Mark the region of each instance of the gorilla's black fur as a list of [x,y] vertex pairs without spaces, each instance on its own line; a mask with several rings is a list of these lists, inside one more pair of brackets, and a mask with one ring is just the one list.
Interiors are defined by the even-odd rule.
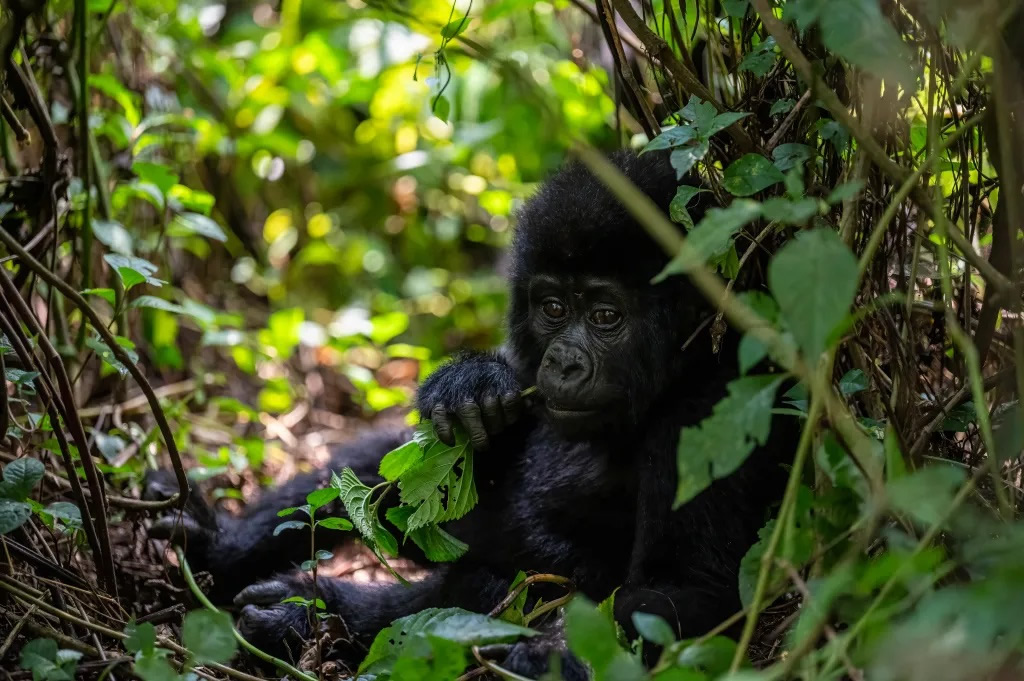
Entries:
[[[473,434],[479,506],[445,528],[470,546],[468,554],[453,564],[436,566],[431,576],[410,586],[367,586],[336,580],[320,580],[320,591],[329,611],[341,616],[352,640],[337,644],[338,655],[357,661],[374,635],[392,620],[430,606],[458,606],[485,613],[501,600],[519,569],[570,576],[581,592],[598,601],[616,590],[616,617],[632,635],[631,614],[637,610],[661,615],[683,636],[701,634],[739,609],[737,573],[740,560],[766,519],[766,508],[780,491],[781,471],[774,461],[775,441],[754,455],[735,475],[720,481],[678,510],[673,510],[680,429],[707,416],[735,374],[732,351],[714,355],[707,331],[686,342],[711,310],[683,276],[649,284],[668,259],[604,186],[581,166],[572,163],[549,180],[520,212],[512,256],[507,348],[491,353],[464,355],[430,375],[419,391],[418,407],[445,440],[458,420]],[[187,535],[190,561],[213,574],[218,596],[225,600],[242,588],[240,628],[258,644],[279,650],[289,631],[300,637],[309,633],[303,608],[279,603],[284,596],[308,593],[308,579],[290,574],[253,584],[309,557],[308,534],[293,530],[273,538],[277,509],[301,504],[307,492],[327,480],[325,472],[298,478],[251,504],[242,518],[211,514],[196,496],[178,531],[170,518],[158,522],[155,535]],[[613,154],[612,162],[666,211],[679,183],[663,155]],[[330,468],[350,466],[370,485],[380,480],[376,469],[380,456],[409,437],[400,432],[379,434],[337,450]],[[526,675],[540,675],[551,651],[535,643],[515,649],[505,664]],[[535,404],[522,404],[521,389],[537,384],[541,395]],[[580,673],[569,659],[567,678]]]

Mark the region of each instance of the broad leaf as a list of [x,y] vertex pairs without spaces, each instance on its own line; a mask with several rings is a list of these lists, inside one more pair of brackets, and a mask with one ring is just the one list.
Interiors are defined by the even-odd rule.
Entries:
[[6,534],[19,527],[26,522],[31,515],[31,507],[28,503],[21,501],[15,501],[4,498],[0,498],[0,535]]
[[453,536],[437,525],[429,525],[409,532],[408,527],[408,519],[415,510],[409,506],[400,506],[388,510],[386,514],[387,519],[391,522],[420,548],[428,559],[435,562],[450,562],[458,559],[468,551],[468,545]]
[[345,518],[339,517],[330,517],[317,522],[317,527],[320,528],[332,530],[346,531],[355,528],[352,522]]
[[682,429],[678,445],[678,466],[679,476],[675,507],[690,501],[713,482],[734,472],[747,458],[757,444],[764,444],[770,432],[772,412],[776,391],[782,380],[781,376],[746,376],[728,383],[729,394],[716,404],[711,415],[702,420],[698,425]]
[[419,443],[414,439],[387,453],[381,460],[379,466],[379,473],[385,480],[392,481],[396,480],[415,465],[422,461],[424,452]]
[[818,17],[823,43],[839,56],[885,80],[898,82],[906,88],[914,87],[915,79],[914,56],[910,47],[903,42],[899,33],[882,13],[877,0],[829,0],[826,9]]
[[106,254],[103,259],[117,272],[123,283],[126,290],[138,284],[145,282],[157,287],[162,286],[165,282],[152,276],[157,272],[157,266],[145,259],[118,254]]
[[793,200],[777,197],[766,200],[762,206],[762,213],[764,218],[770,221],[791,225],[804,225],[819,212],[819,203],[817,199],[811,198],[805,198]]
[[438,441],[427,449],[421,462],[403,474],[399,481],[401,503],[414,507],[415,511],[408,517],[408,530],[412,531],[425,526],[462,517],[476,504],[478,498],[473,473],[473,453],[468,441],[463,434],[457,433],[456,446],[450,447]]
[[45,467],[39,460],[24,456],[9,463],[3,469],[4,496],[9,499],[17,501],[24,501],[43,477],[45,472]]
[[306,501],[312,512],[336,500],[339,496],[339,490],[335,487],[330,486],[321,489],[315,490],[307,495]]
[[273,529],[273,536],[277,536],[284,531],[294,529],[302,529],[308,527],[308,523],[302,521],[293,520],[280,523]]
[[523,636],[531,636],[535,634],[533,630],[507,622],[457,608],[431,608],[399,619],[378,633],[359,669],[359,673],[378,673],[389,670],[412,639],[419,637],[432,636],[466,646],[511,642]]
[[723,186],[731,193],[736,196],[745,197],[755,194],[785,179],[783,173],[766,158],[758,154],[747,154],[731,164],[725,171],[723,179]]
[[190,212],[184,212],[175,217],[168,231],[173,236],[178,236],[196,234],[224,243],[228,239],[222,228],[212,219],[202,214]]
[[787,143],[780,145],[773,150],[772,155],[775,166],[780,170],[785,172],[796,166],[801,165],[814,156],[814,150],[810,147],[806,145],[798,143]]
[[827,228],[802,232],[779,251],[769,264],[768,279],[771,290],[779,306],[781,316],[809,361],[814,362],[828,347],[832,333],[845,318],[856,294],[858,279],[858,266],[856,258],[835,232]]
[[651,282],[659,283],[669,276],[690,271],[720,257],[726,253],[736,233],[760,215],[760,204],[751,200],[735,200],[726,208],[712,208],[688,235],[681,250]]
[[684,147],[673,150],[670,155],[670,163],[676,171],[677,179],[681,180],[692,170],[693,166],[707,154],[710,148],[708,141],[699,141],[690,144]]
[[182,627],[182,642],[198,662],[225,663],[233,658],[237,650],[237,642],[234,636],[232,617],[223,611],[195,610],[186,614]]
[[577,595],[565,609],[565,625],[566,637],[570,650],[592,668],[595,681],[630,681],[646,678],[641,663],[619,645],[614,621],[602,612],[583,596]]
[[665,130],[648,143],[640,153],[645,153],[650,151],[668,149],[681,146],[693,140],[696,135],[696,131],[693,127],[686,125],[671,127]]

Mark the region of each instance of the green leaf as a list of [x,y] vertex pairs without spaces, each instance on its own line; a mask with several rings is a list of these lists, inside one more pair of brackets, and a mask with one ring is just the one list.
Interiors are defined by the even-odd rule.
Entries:
[[443,121],[449,121],[451,103],[448,98],[444,96],[438,96],[435,102],[433,112],[436,117]]
[[709,137],[729,127],[735,123],[749,116],[750,112],[725,112],[715,116],[706,129],[700,131],[705,137]]
[[182,628],[182,642],[199,663],[227,663],[233,658],[237,650],[237,643],[234,634],[232,617],[225,612],[205,610],[195,610],[186,614]]
[[157,187],[163,195],[167,195],[173,186],[177,184],[179,180],[179,176],[170,170],[168,166],[162,164],[140,161],[134,161],[132,164],[132,170],[140,179]]
[[273,529],[273,536],[277,536],[284,531],[294,529],[300,529],[308,527],[309,523],[302,521],[293,520],[280,523]]
[[843,395],[848,396],[867,389],[869,385],[868,379],[865,373],[859,369],[854,369],[849,371],[840,379],[839,386],[839,390]]
[[476,505],[478,499],[473,473],[473,454],[472,449],[464,433],[456,432],[456,446],[450,447],[438,441],[424,452],[422,461],[404,473],[399,482],[401,503],[414,507],[415,511],[408,518],[409,532],[428,525],[461,518]]
[[743,18],[749,6],[749,0],[723,0],[722,5],[727,15],[734,18]]
[[311,513],[316,510],[336,500],[339,496],[339,490],[331,486],[316,490],[307,494],[306,501],[310,508]]
[[81,291],[82,295],[95,295],[101,298],[113,307],[116,303],[116,295],[113,289],[109,288],[89,288]]
[[143,295],[132,301],[130,308],[150,308],[163,310],[178,315],[184,315],[189,314],[185,308],[169,301],[150,295]]
[[593,669],[595,681],[630,681],[644,678],[643,668],[639,661],[619,646],[614,622],[610,619],[582,595],[576,595],[565,609],[565,625],[567,642],[571,651]]
[[677,179],[681,180],[688,174],[695,164],[707,154],[710,148],[709,144],[706,140],[696,142],[687,146],[673,150],[670,155],[670,162],[677,174]]
[[803,164],[814,156],[814,149],[804,144],[796,143],[787,143],[780,145],[773,150],[772,157],[774,161],[774,165],[781,171],[785,172],[799,165]]
[[656,615],[640,612],[634,612],[632,615],[632,622],[637,632],[646,640],[664,647],[668,646],[675,642],[676,638],[675,633],[670,625],[661,617]]
[[154,655],[142,657],[135,662],[133,672],[143,681],[181,681],[181,678],[171,665],[165,658]]
[[378,633],[359,668],[358,673],[376,673],[389,669],[413,638],[431,636],[465,646],[494,644],[511,642],[523,636],[532,636],[537,633],[530,629],[458,608],[429,608],[420,612],[399,619]]
[[144,655],[148,655],[152,654],[155,648],[156,638],[156,634],[154,625],[148,622],[139,624],[133,621],[128,623],[125,630],[127,637],[124,642],[127,650],[134,653],[141,653]]
[[811,198],[805,198],[794,200],[776,197],[766,200],[762,205],[762,213],[764,218],[770,221],[791,225],[804,225],[819,212],[819,204],[817,199]]
[[858,179],[852,181],[840,184],[830,193],[826,199],[827,202],[832,205],[853,199],[858,194],[862,191],[865,185],[863,180]]
[[747,154],[731,164],[724,172],[723,185],[733,195],[743,197],[755,194],[785,179],[784,174],[766,158],[758,154]]
[[965,479],[964,470],[948,464],[926,466],[904,477],[888,481],[886,487],[891,505],[897,510],[913,518],[924,525],[929,526],[939,522],[946,515],[959,488]]
[[469,550],[467,545],[436,525],[429,525],[409,532],[408,527],[408,520],[414,510],[411,506],[398,506],[388,510],[386,514],[387,519],[391,522],[420,548],[428,559],[435,562],[451,562],[463,556]]
[[809,361],[813,362],[827,349],[832,332],[845,318],[854,300],[858,283],[858,266],[856,258],[835,232],[828,229],[816,229],[802,232],[779,251],[769,264],[768,277],[770,288],[779,306],[781,316]]
[[300,511],[304,512],[307,516],[311,516],[311,509],[307,504],[302,506],[294,507],[289,507],[282,509],[277,512],[277,517],[284,517]]
[[395,661],[390,677],[390,681],[448,681],[460,677],[467,667],[467,654],[465,646],[433,636],[426,635],[413,639]]
[[367,544],[381,560],[385,562],[384,554],[395,556],[398,552],[398,544],[395,538],[380,522],[371,505],[371,488],[363,484],[350,468],[345,468],[340,477],[332,474],[332,485],[339,489],[340,497],[352,523]]
[[152,276],[157,272],[157,266],[145,259],[118,254],[105,254],[104,259],[118,274],[127,290],[138,284],[145,282],[157,287],[162,286],[165,282]]
[[38,459],[23,457],[8,463],[3,470],[3,476],[5,495],[8,499],[16,501],[24,501],[43,477],[45,472],[45,467]]
[[222,228],[212,219],[202,214],[190,212],[184,212],[176,216],[168,230],[169,235],[178,236],[197,234],[224,243],[228,238]]
[[695,96],[691,96],[687,104],[680,112],[683,118],[688,121],[705,137],[711,136],[709,131],[718,113],[714,105]]
[[45,508],[43,512],[56,519],[60,520],[67,526],[71,528],[77,528],[81,527],[82,521],[81,511],[74,503],[61,501],[52,503]]
[[716,404],[711,415],[702,420],[697,426],[682,428],[678,445],[678,460],[679,480],[674,506],[678,507],[694,498],[714,481],[733,473],[746,459],[757,444],[764,445],[770,432],[772,409],[777,389],[782,380],[781,376],[748,376],[731,381],[728,385],[729,394]]
[[95,218],[90,221],[92,231],[98,241],[106,246],[115,253],[130,256],[133,249],[133,241],[131,235],[120,222]]
[[746,71],[751,73],[757,77],[764,77],[771,71],[777,60],[777,55],[772,51],[756,51],[747,55],[741,62],[739,66],[739,71]]
[[422,460],[424,452],[418,442],[414,439],[387,453],[381,460],[379,467],[379,473],[386,481],[394,481]]
[[906,88],[913,88],[916,79],[914,54],[910,47],[903,42],[899,33],[882,13],[877,0],[829,0],[826,8],[818,18],[822,39],[826,46],[839,56],[885,80],[898,82]]
[[698,132],[692,126],[686,125],[677,125],[669,128],[663,131],[646,145],[641,152],[642,153],[657,150],[675,148],[691,142]]
[[773,117],[783,115],[788,113],[793,109],[796,104],[796,100],[789,98],[785,98],[776,101],[772,106],[770,110],[769,115]]
[[352,522],[345,518],[339,517],[329,517],[317,522],[317,527],[332,530],[346,531],[355,528]]
[[[129,376],[130,372],[127,366],[121,362],[105,342],[99,337],[90,336],[85,338],[85,344],[100,357],[102,361],[117,371],[122,378]],[[126,347],[125,351],[133,363],[137,363],[138,357],[134,350]]]
[[651,282],[656,283],[663,281],[669,276],[690,271],[722,256],[727,252],[736,233],[760,215],[761,208],[758,202],[750,200],[735,200],[726,208],[711,208],[695,228],[690,231],[681,250]]
[[446,40],[451,40],[460,34],[468,27],[470,20],[468,16],[463,17],[452,21],[445,25],[441,30],[442,37]]

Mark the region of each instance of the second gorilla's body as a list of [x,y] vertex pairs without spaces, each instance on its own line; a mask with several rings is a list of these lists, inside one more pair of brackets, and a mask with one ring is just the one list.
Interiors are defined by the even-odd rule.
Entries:
[[[433,373],[419,392],[420,413],[432,417],[441,439],[449,439],[455,421],[467,429],[476,447],[475,476],[480,498],[477,508],[445,528],[470,546],[467,555],[411,585],[365,586],[337,580],[320,580],[319,589],[329,611],[340,616],[349,634],[337,652],[356,662],[376,633],[394,619],[431,606],[457,606],[485,613],[502,599],[518,570],[569,576],[580,591],[597,601],[616,589],[616,618],[630,631],[633,611],[661,614],[683,636],[702,633],[739,609],[737,574],[740,560],[766,519],[766,507],[779,491],[779,474],[770,451],[760,451],[733,476],[720,481],[678,510],[673,510],[679,431],[708,415],[734,374],[731,357],[714,356],[707,333],[691,338],[709,310],[680,277],[652,287],[649,281],[667,260],[601,184],[577,165],[553,177],[521,213],[512,262],[508,346],[501,352],[466,356]],[[289,632],[308,634],[306,611],[280,601],[289,595],[308,595],[308,579],[291,575],[249,585],[309,556],[308,534],[296,530],[272,537],[278,509],[301,504],[306,493],[326,479],[326,474],[296,480],[268,494],[239,518],[213,517],[197,499],[177,533],[186,535],[195,567],[209,570],[222,597],[242,588],[240,629],[257,643],[278,648]],[[661,158],[619,154],[612,161],[666,211],[676,188],[674,170]],[[379,458],[409,435],[381,432],[338,451],[330,465],[335,469],[350,465],[367,484],[376,481]],[[536,646],[515,651],[505,665],[528,676],[543,672],[548,652]],[[537,384],[540,399],[528,406],[518,397],[522,388]]]

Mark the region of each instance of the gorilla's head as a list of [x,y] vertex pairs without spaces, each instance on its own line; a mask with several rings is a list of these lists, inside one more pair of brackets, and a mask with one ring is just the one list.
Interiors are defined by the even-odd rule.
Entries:
[[[553,425],[566,435],[583,437],[639,425],[650,408],[667,390],[687,391],[686,381],[697,379],[710,358],[709,334],[701,334],[682,352],[682,347],[710,312],[708,305],[683,276],[674,276],[654,286],[650,281],[670,260],[605,186],[580,163],[571,163],[548,180],[520,211],[512,252],[509,316],[509,349],[523,381],[535,381]],[[679,183],[665,154],[618,152],[609,159],[666,213]],[[704,208],[699,206],[690,211],[697,220]]]

